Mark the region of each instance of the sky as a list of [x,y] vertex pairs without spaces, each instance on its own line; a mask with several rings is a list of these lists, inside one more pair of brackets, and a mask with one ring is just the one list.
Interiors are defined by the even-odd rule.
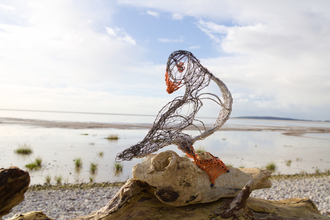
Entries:
[[[234,99],[232,117],[245,116],[268,116],[315,120],[330,120],[330,0],[300,0],[254,1],[238,0],[234,1],[214,0],[114,0],[110,1],[98,0],[29,0],[25,1],[13,0],[0,0],[0,109],[18,109],[64,111],[140,114],[156,115],[163,106],[177,96],[184,94],[180,90],[172,94],[167,94],[164,78],[166,63],[169,55],[176,50],[189,50],[200,60],[201,64],[226,84]],[[201,116],[217,115],[220,108],[211,104],[206,104]],[[211,85],[208,90],[222,96],[218,89]]]

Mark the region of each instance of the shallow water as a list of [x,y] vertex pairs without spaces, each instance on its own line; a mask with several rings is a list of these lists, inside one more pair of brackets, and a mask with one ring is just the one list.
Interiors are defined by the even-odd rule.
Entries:
[[[141,141],[148,131],[143,129],[71,129],[45,128],[15,125],[0,126],[0,167],[8,167],[14,165],[26,170],[25,165],[34,161],[36,157],[41,157],[43,162],[42,170],[30,171],[31,179],[31,184],[44,183],[47,175],[51,176],[54,184],[55,176],[61,176],[64,182],[88,182],[91,176],[96,182],[109,181],[123,181],[131,177],[131,170],[133,165],[142,161],[142,158],[122,163],[124,171],[116,173],[114,169],[115,155],[119,152]],[[278,132],[266,131],[219,131],[205,140],[195,143],[195,149],[202,147],[225,162],[236,167],[242,166],[247,167],[264,167],[270,162],[274,162],[277,167],[276,173],[289,174],[298,173],[302,171],[313,173],[317,168],[321,171],[330,168],[330,140],[302,137],[286,136]],[[13,151],[25,143],[31,146],[33,153],[28,156],[19,155]],[[81,170],[76,170],[74,164],[74,158],[82,158],[83,166]],[[183,157],[182,152],[175,146],[169,146],[159,151],[173,150]],[[99,164],[95,175],[90,174],[90,163]],[[118,134],[120,140],[110,141],[104,138],[111,134]],[[99,156],[98,152],[104,152],[103,157]],[[285,164],[291,159],[290,167]]]
[[[31,178],[31,184],[41,184],[45,182],[45,176],[50,175],[54,184],[56,176],[61,176],[64,182],[75,183],[80,182],[89,182],[92,177],[96,182],[110,181],[124,181],[132,176],[131,172],[133,165],[142,161],[142,159],[136,159],[122,163],[123,167],[123,172],[115,172],[114,166],[116,154],[142,140],[149,130],[143,129],[73,129],[36,127],[24,125],[13,125],[0,123],[0,167],[17,166],[25,170],[25,165],[34,161],[36,157],[41,157],[43,162],[42,169],[35,171],[29,171]],[[201,147],[223,160],[226,164],[230,164],[236,167],[265,167],[269,162],[274,162],[278,168],[275,173],[290,174],[303,172],[314,173],[316,169],[322,171],[330,169],[330,134],[306,134],[300,137],[284,135],[275,131],[224,131],[220,130],[204,140],[196,142],[194,146],[196,150]],[[76,114],[53,113],[28,112],[26,118],[57,120],[63,121],[68,118],[72,121],[89,121],[113,123],[121,120],[116,121],[117,116]],[[263,120],[231,119],[225,124],[233,124],[239,126],[295,126],[318,127],[328,127],[330,123]],[[126,119],[121,123],[151,123],[153,119],[148,121],[146,116],[129,117],[121,116]],[[19,155],[13,151],[23,144],[30,145],[33,150],[33,154],[26,156]],[[79,170],[75,170],[74,158],[81,158],[84,166]],[[157,152],[168,150],[173,150],[183,157],[183,153],[174,146],[168,146]],[[90,174],[90,163],[99,164],[96,174]],[[119,141],[110,141],[104,138],[111,134],[119,135]],[[0,117],[11,117],[18,116],[16,111],[4,114],[0,111]],[[197,135],[195,131],[186,131],[190,134]],[[104,152],[103,157],[99,156],[98,152]],[[21,116],[18,118],[24,118],[20,111]]]

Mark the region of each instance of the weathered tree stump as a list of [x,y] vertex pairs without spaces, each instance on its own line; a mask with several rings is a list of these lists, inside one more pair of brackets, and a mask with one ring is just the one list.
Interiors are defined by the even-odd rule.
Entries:
[[9,213],[12,208],[20,203],[24,198],[24,194],[28,188],[28,187],[30,183],[30,177],[28,172],[22,170],[17,167],[12,166],[6,169],[2,168],[0,170],[0,218],[5,215]]

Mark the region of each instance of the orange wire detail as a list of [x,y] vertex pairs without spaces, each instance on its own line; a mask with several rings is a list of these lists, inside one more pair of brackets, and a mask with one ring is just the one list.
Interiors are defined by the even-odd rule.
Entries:
[[169,79],[169,76],[167,70],[165,74],[165,79],[167,87],[166,91],[170,94],[179,89],[180,88],[181,80],[179,83],[175,83]]
[[191,155],[186,153],[188,157],[194,159],[194,163],[208,174],[210,181],[214,186],[215,182],[215,179],[219,176],[228,171],[228,169],[224,163],[218,158],[213,156],[211,153],[207,152],[208,153],[212,156],[212,159],[205,160],[201,160],[197,159],[196,155]]
[[183,65],[185,64],[182,62],[178,62],[180,63],[176,64],[178,70],[181,74],[184,70],[185,68]]

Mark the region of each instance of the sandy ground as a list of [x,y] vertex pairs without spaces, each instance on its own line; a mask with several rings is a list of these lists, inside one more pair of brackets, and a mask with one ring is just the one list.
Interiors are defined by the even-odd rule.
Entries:
[[[15,124],[33,126],[52,128],[80,129],[112,128],[121,129],[150,129],[152,126],[152,124],[114,124],[110,123],[76,122],[52,121],[40,120],[30,119],[8,118],[0,118],[0,123],[5,124]],[[280,132],[286,135],[301,136],[307,133],[330,133],[330,128],[320,127],[315,127],[293,126],[272,126],[250,125],[234,125],[226,124],[218,130],[231,131],[275,131]],[[212,127],[207,125],[206,125],[206,130]],[[195,129],[195,127],[191,127],[190,129]]]

